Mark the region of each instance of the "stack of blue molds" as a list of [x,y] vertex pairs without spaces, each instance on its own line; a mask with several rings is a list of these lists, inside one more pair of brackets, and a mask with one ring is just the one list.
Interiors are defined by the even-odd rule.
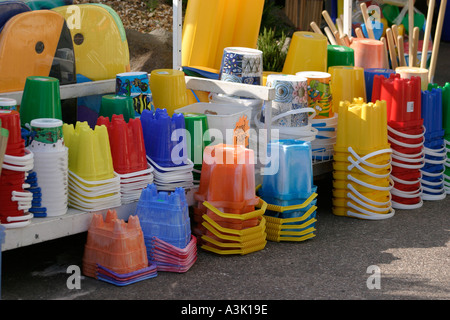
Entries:
[[152,239],[155,237],[163,241],[181,249],[185,248],[191,240],[191,229],[188,206],[184,189],[179,187],[173,192],[158,191],[155,184],[149,184],[142,192],[136,208],[135,213],[139,218],[148,252],[153,242]]
[[440,88],[434,88],[430,90],[422,91],[421,110],[421,115],[424,121],[425,133],[424,152],[425,154],[424,165],[421,170],[422,176],[421,183],[423,191],[422,196],[422,200],[443,200],[446,196],[444,185],[444,176],[446,156],[446,151],[444,138],[445,132],[443,128],[442,91]]

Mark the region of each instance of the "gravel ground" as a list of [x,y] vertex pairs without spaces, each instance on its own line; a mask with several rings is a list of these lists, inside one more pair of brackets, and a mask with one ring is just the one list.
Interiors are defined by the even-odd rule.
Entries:
[[138,31],[142,33],[148,33],[156,29],[164,29],[168,31],[172,31],[172,6],[159,2],[154,9],[150,9],[148,4],[153,1],[127,0],[117,0],[113,1],[103,0],[74,0],[73,4],[96,3],[101,3],[109,6],[115,10],[121,18],[125,29],[129,29]]

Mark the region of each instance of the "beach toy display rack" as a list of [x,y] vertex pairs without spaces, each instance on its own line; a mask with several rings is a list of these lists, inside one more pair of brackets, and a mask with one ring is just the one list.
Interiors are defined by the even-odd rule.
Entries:
[[[59,217],[48,217],[40,219],[32,219],[31,223],[26,228],[5,230],[5,242],[2,248],[3,251],[34,244],[67,236],[87,231],[91,220],[94,213],[105,212],[108,210],[102,210],[95,212],[87,212],[71,208],[68,208],[67,213]],[[275,96],[275,89],[263,86],[257,86],[207,79],[186,76],[186,88],[194,90],[212,92],[227,95],[239,95],[245,97],[263,100],[266,106],[270,105]],[[81,96],[87,96],[95,94],[107,94],[114,91],[116,83],[114,79],[87,83],[64,85],[60,85],[60,96],[62,100],[74,98]],[[324,160],[313,163],[315,177],[331,171],[331,161]],[[136,202],[132,202],[113,209],[117,211],[118,219],[124,219],[128,217],[129,212],[135,212]],[[15,99],[17,102],[21,100],[22,92],[13,92],[6,94],[0,94],[0,96]],[[271,119],[271,107],[265,108],[265,115],[266,119]],[[256,172],[256,183],[260,184],[262,180],[260,173]]]
[[[356,168],[362,172],[357,172],[359,178],[366,178],[369,182],[362,186],[364,187],[374,180],[370,178],[378,178],[382,176],[383,182],[387,182],[388,186],[382,185],[383,191],[389,191],[391,188],[390,181],[388,177],[390,173],[390,163],[374,164],[365,160],[372,159],[366,155],[372,155],[379,151],[376,149],[364,150],[360,153],[351,153],[353,149],[354,145],[348,144],[348,151],[339,150],[341,156],[346,158],[350,163],[344,161],[340,163],[333,160],[330,154],[325,154],[321,156],[317,156],[312,159],[312,163],[311,180],[311,187],[307,193],[295,198],[296,202],[293,204],[284,201],[295,199],[280,199],[265,195],[274,203],[264,202],[267,200],[261,200],[262,202],[255,204],[255,210],[241,214],[244,216],[247,213],[258,214],[261,228],[261,235],[266,231],[268,236],[272,230],[272,239],[267,238],[268,240],[277,241],[283,241],[282,235],[291,235],[292,232],[300,232],[302,236],[313,237],[315,229],[309,229],[314,227],[316,206],[315,205],[316,189],[314,189],[312,178],[321,176],[328,173],[332,172],[334,167],[345,165],[346,167],[340,170],[334,170],[338,173],[345,174]],[[114,192],[117,202],[111,204],[109,209],[108,205],[85,210],[82,208],[69,207],[66,213],[60,216],[48,216],[44,218],[30,220],[30,223],[24,228],[14,228],[5,230],[4,243],[0,250],[4,251],[30,245],[88,231],[92,221],[97,214],[105,215],[113,209],[116,215],[115,219],[129,220],[131,212],[136,212],[138,205],[138,198],[136,193],[122,195],[119,202],[120,195]],[[272,135],[273,120],[278,120],[278,114],[271,114],[276,108],[275,104],[278,92],[276,88],[270,86],[231,82],[213,79],[185,76],[185,80],[186,90],[205,92],[232,97],[240,97],[246,99],[257,99],[263,101],[263,108],[261,114],[264,121],[259,129],[267,129],[265,140],[266,145],[258,151],[267,152],[267,143],[271,141]],[[60,94],[59,98],[61,101],[83,97],[106,95],[116,91],[116,79],[109,79],[105,80],[98,80],[90,82],[73,84],[59,84]],[[366,109],[378,107],[377,103],[370,104],[370,108],[365,105],[363,100],[366,99],[366,93],[361,81],[355,80],[364,78],[363,67],[355,66],[344,66],[344,68],[339,68],[335,65],[331,71],[324,70],[321,74],[334,79],[335,83],[339,83],[338,77],[345,72],[352,72],[354,80],[358,83],[363,91],[361,101],[354,104],[361,105]],[[181,0],[173,0],[174,7],[173,70],[181,70]],[[330,124],[322,118],[317,118],[319,122],[312,122],[310,125],[320,137],[326,141],[330,141],[327,146],[331,145],[337,138],[335,125],[336,127],[339,111],[328,106],[327,112],[336,114],[334,118],[325,118],[336,120]],[[391,217],[393,213],[391,206],[390,199],[381,201],[378,193],[376,199],[371,199],[367,196],[360,196],[364,199],[369,199],[371,209],[375,207],[374,212],[370,212],[369,216],[374,216],[379,217],[378,212],[385,214],[382,218]],[[347,194],[358,195],[368,190],[362,188],[352,193],[350,192],[341,197],[336,197],[338,200],[347,201],[344,205],[337,200],[334,206],[340,208],[345,208],[345,213],[335,209],[334,214],[341,216],[348,215],[348,203],[352,203]],[[7,93],[0,93],[0,98],[8,98],[17,101],[21,101],[25,91],[16,91]],[[265,187],[269,183],[263,184],[263,176],[261,171],[255,167],[255,177],[254,186],[262,185],[260,192],[264,194]],[[334,178],[338,182],[347,183],[343,188],[336,182],[335,187],[336,195],[340,192],[347,192],[347,187],[352,184],[345,178]],[[194,196],[197,190],[195,187],[187,189],[186,199],[189,206],[193,206],[196,200]],[[157,239],[151,238],[145,238],[148,242],[146,244],[156,248],[155,251],[161,247],[167,249],[167,243],[160,244]],[[153,176],[155,176],[155,185],[162,181],[158,179],[158,172],[152,171],[153,175],[147,177],[149,184],[153,181]],[[210,242],[220,247],[230,247],[230,243],[224,242],[213,242],[210,237]],[[322,37],[317,37],[321,41],[320,46],[323,50],[326,54],[326,39]],[[139,173],[148,173],[144,162],[144,166],[134,170]],[[194,241],[190,236],[182,239],[193,245],[197,244],[197,240]],[[109,181],[109,179],[93,179],[91,184],[97,186],[100,181]],[[120,119],[122,123],[131,121],[135,117],[131,111],[129,119]],[[364,164],[381,170],[366,170],[367,168],[360,169]],[[324,112],[324,103],[318,106],[317,112]],[[388,146],[382,145],[382,150],[388,150],[384,153],[392,153]],[[271,216],[269,210],[264,217],[262,213],[269,209],[277,213]],[[356,135],[350,134],[345,136],[347,139],[354,138],[360,138]],[[216,211],[222,213],[228,220],[230,212]],[[174,252],[175,255],[186,256],[186,252]],[[298,212],[293,216],[288,216],[293,213],[292,204]],[[106,119],[107,123],[112,122],[119,119],[113,119],[112,114],[110,119]],[[307,144],[308,152],[310,152],[311,144],[314,148],[315,143]],[[341,110],[339,120],[343,121],[343,110]],[[121,180],[114,176],[112,179],[117,183]],[[143,120],[148,112],[142,110]],[[121,174],[130,174],[135,171],[131,170]],[[306,109],[315,115],[316,110]],[[387,203],[387,208],[383,207],[380,203]],[[374,129],[376,126],[371,125],[367,129]],[[342,139],[343,134],[341,131],[338,139]],[[238,240],[230,240],[238,242],[245,240],[238,238]],[[292,218],[297,219],[296,221],[286,220]],[[363,137],[373,137],[373,135],[366,135]],[[66,141],[66,145],[70,147],[69,141]],[[110,165],[111,169],[113,163],[111,158]],[[66,135],[69,139],[73,139],[70,135]],[[133,200],[127,202],[132,195]],[[216,207],[207,208],[212,211]],[[306,75],[303,82],[307,83]],[[298,241],[302,241],[305,238],[301,237]],[[117,166],[117,161],[115,161],[113,166]],[[322,93],[329,93],[325,89]],[[305,103],[308,101],[305,94]],[[334,108],[340,105],[335,103]],[[384,120],[383,116],[377,119]],[[367,175],[362,175],[367,172],[371,173]],[[139,189],[144,185],[139,184]],[[295,237],[300,234],[294,233]],[[289,232],[284,234],[279,232]],[[174,117],[171,113],[169,116]],[[367,214],[362,217],[366,218]],[[235,246],[240,248],[236,243]],[[85,131],[89,131],[87,127]],[[147,153],[147,161],[149,156]],[[223,229],[226,231],[231,229]],[[191,265],[187,264],[184,267]],[[257,209],[260,207],[264,209]]]

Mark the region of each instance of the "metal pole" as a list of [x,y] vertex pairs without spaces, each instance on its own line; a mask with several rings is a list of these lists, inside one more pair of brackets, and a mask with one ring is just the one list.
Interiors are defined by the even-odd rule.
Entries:
[[182,69],[182,58],[181,54],[182,40],[182,0],[173,0],[173,69],[180,70]]

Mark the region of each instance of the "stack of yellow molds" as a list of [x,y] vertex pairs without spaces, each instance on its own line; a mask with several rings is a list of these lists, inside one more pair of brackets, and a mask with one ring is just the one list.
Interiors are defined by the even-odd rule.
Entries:
[[393,183],[390,177],[391,167],[391,155],[392,151],[388,142],[386,110],[386,101],[378,101],[371,103],[365,103],[361,97],[351,103],[347,101],[340,101],[337,138],[334,148],[333,167],[333,214],[340,216],[344,216],[370,220],[378,220],[392,217],[396,211],[392,208],[390,189],[391,191]]

